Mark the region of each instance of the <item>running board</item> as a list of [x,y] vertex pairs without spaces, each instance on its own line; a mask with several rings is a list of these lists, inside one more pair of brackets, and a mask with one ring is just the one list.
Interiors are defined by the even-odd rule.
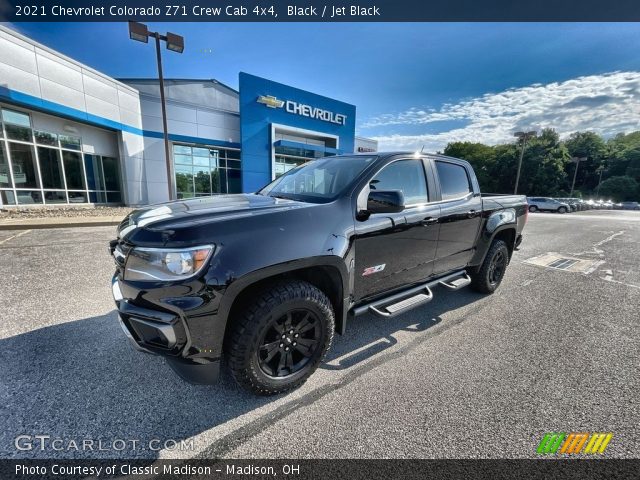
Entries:
[[353,310],[353,315],[358,316],[368,312],[386,318],[394,317],[429,302],[433,299],[433,294],[430,288],[438,285],[442,285],[452,290],[456,290],[470,284],[471,280],[464,269],[441,278],[439,278],[373,302],[358,307]]
[[471,279],[467,273],[465,272],[462,276],[454,280],[440,281],[440,285],[441,285],[449,289],[454,291],[467,286],[471,283]]

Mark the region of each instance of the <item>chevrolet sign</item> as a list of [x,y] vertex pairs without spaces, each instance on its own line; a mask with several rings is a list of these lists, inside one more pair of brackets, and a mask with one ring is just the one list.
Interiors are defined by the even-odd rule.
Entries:
[[284,101],[280,100],[273,96],[259,96],[257,100],[257,102],[265,105],[268,107],[273,108],[279,108],[283,107],[284,103]]
[[284,101],[276,98],[275,96],[259,96],[257,102],[265,105],[270,108],[280,108],[285,107],[286,112],[320,120],[340,125],[345,125],[347,117],[346,115],[333,112],[319,108],[289,100]]

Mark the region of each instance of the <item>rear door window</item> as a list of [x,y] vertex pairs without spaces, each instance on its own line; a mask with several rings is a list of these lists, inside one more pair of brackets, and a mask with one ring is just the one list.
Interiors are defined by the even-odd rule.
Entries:
[[447,162],[439,161],[435,162],[441,187],[442,200],[449,200],[464,197],[473,191],[471,185],[466,169],[463,166]]

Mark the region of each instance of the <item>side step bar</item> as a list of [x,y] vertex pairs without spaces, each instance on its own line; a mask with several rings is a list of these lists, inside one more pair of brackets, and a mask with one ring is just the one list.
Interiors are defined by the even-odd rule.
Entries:
[[464,269],[441,278],[435,279],[426,283],[358,307],[353,310],[353,315],[358,316],[370,312],[376,315],[387,318],[393,317],[401,314],[407,311],[430,302],[433,298],[433,294],[431,288],[438,285],[442,285],[452,290],[457,290],[470,284],[471,280]]
[[472,281],[468,274],[464,271],[464,275],[454,280],[443,280],[439,282],[439,284],[451,290],[457,290],[464,287],[469,285]]

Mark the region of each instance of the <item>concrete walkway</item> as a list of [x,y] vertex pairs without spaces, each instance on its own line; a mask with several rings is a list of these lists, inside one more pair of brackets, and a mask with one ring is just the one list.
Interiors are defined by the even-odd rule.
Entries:
[[102,216],[98,217],[62,217],[40,218],[4,219],[0,219],[0,230],[46,229],[57,228],[88,227],[117,225],[123,220],[124,216]]

